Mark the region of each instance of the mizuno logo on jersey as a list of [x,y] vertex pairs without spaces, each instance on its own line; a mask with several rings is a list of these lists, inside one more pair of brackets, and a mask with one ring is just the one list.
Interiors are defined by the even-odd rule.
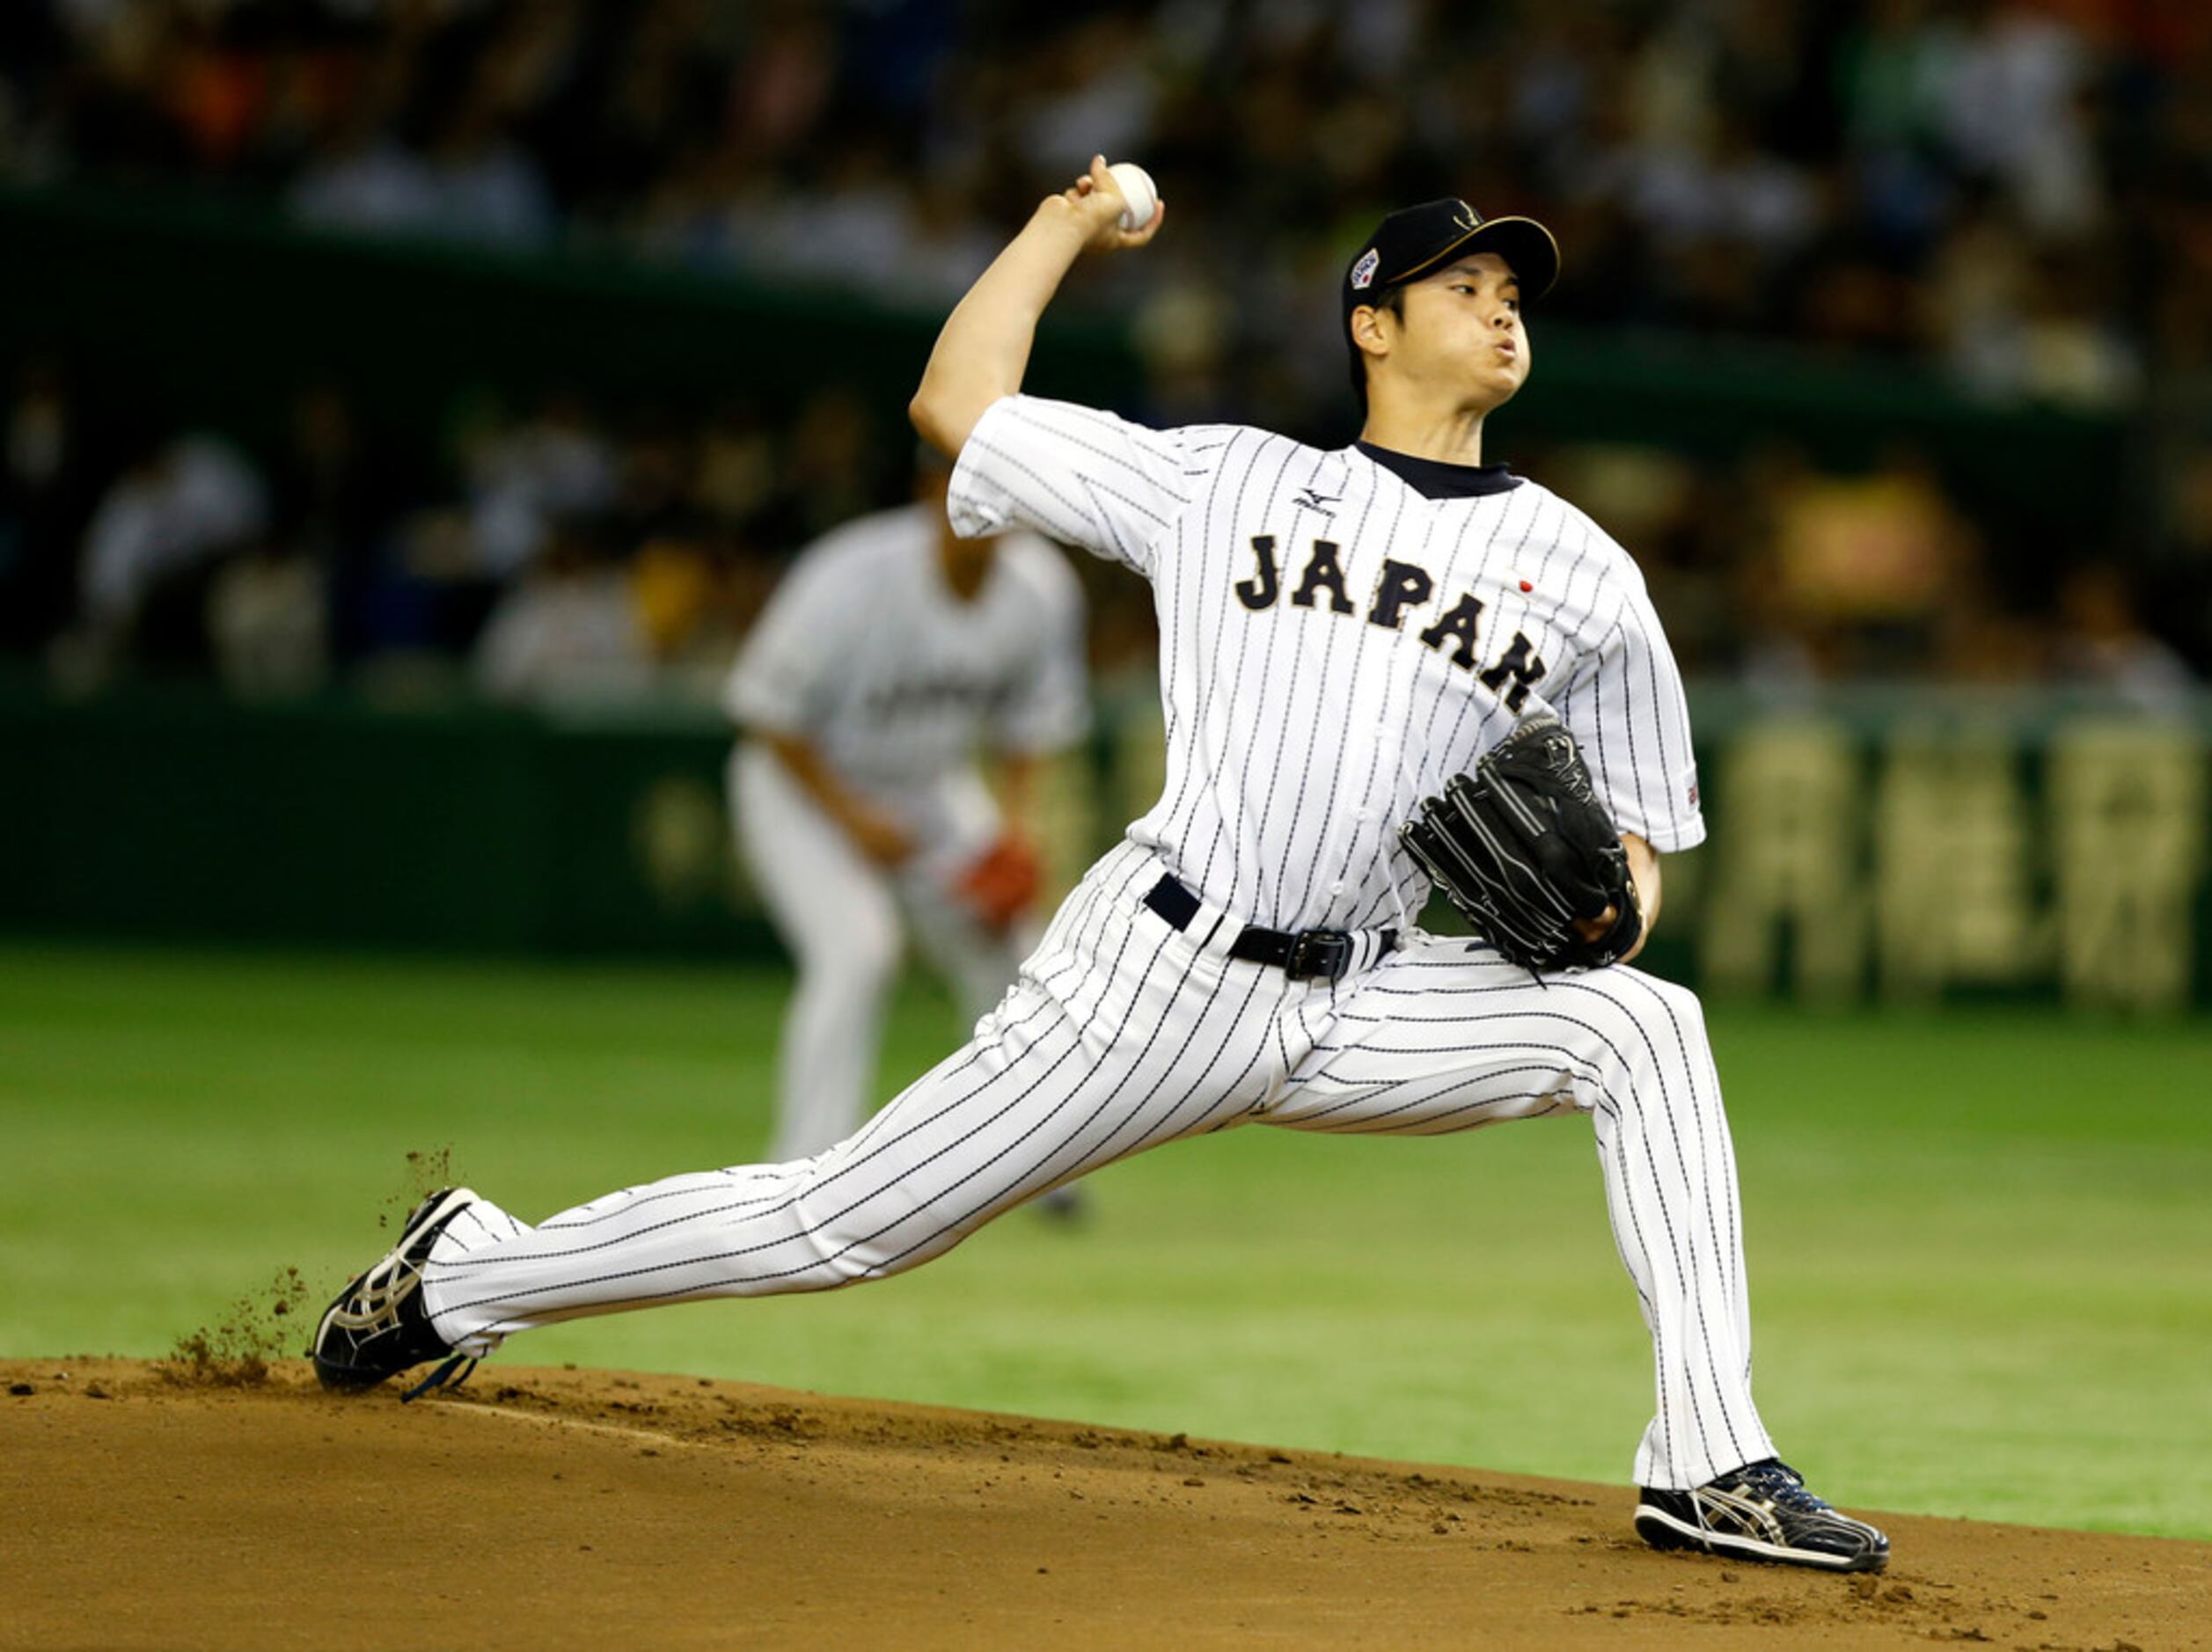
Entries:
[[[1470,591],[1464,591],[1427,626],[1416,633],[1419,643],[1446,656],[1493,692],[1500,693],[1507,708],[1518,713],[1546,668],[1527,635],[1517,630],[1496,663],[1478,672],[1478,629],[1486,604]],[[1364,619],[1387,631],[1401,632],[1412,610],[1430,603],[1437,595],[1433,575],[1418,565],[1389,558],[1383,562]],[[1330,614],[1349,618],[1359,610],[1349,594],[1338,543],[1317,537],[1289,599],[1291,605],[1314,610],[1324,601]],[[1273,607],[1280,596],[1283,571],[1277,562],[1275,535],[1256,535],[1249,541],[1256,571],[1234,587],[1238,600],[1248,610],[1257,613]]]
[[1294,502],[1296,508],[1309,510],[1322,515],[1333,517],[1334,513],[1330,507],[1339,501],[1343,495],[1322,495],[1315,487],[1308,486],[1301,488]]

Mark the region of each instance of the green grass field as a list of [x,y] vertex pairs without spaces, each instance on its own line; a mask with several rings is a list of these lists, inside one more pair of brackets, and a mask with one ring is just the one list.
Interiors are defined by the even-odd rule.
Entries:
[[[1762,1407],[1781,1445],[1831,1495],[1869,1507],[2212,1539],[2212,1023],[2103,1024],[2019,1010],[1886,1018],[1721,1009],[1712,1018],[1742,1166]],[[1070,1232],[1020,1212],[918,1274],[830,1297],[697,1305],[554,1328],[509,1345],[520,1363],[628,1366],[1620,1482],[1649,1407],[1648,1344],[1610,1244],[1586,1124],[1551,1120],[1427,1142],[1321,1139],[1256,1128],[1165,1149],[1096,1177],[1096,1219]],[[0,1355],[157,1354],[292,1263],[324,1293],[386,1242],[375,1219],[407,1188],[407,1152],[447,1148],[464,1177],[529,1217],[656,1175],[745,1161],[764,1142],[782,976],[767,971],[493,965],[11,946],[0,955]],[[919,988],[902,997],[886,1053],[886,1087],[948,1049],[957,1034],[943,1000]]]

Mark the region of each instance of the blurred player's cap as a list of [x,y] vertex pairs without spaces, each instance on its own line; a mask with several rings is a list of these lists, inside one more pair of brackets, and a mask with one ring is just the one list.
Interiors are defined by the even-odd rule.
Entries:
[[1342,295],[1342,312],[1347,323],[1355,308],[1372,303],[1389,288],[1431,274],[1452,258],[1486,251],[1501,255],[1518,278],[1524,300],[1541,299],[1555,283],[1560,267],[1559,249],[1551,231],[1534,220],[1517,216],[1487,219],[1461,199],[1447,198],[1394,211],[1382,220],[1346,271]]

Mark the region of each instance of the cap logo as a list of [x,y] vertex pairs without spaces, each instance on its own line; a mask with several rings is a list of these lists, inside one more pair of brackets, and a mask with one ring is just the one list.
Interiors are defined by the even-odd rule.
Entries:
[[1454,222],[1459,228],[1471,232],[1481,226],[1482,221],[1478,213],[1462,201],[1458,203],[1460,210],[1454,215]]
[[1351,272],[1350,283],[1353,290],[1365,290],[1372,285],[1379,267],[1379,251],[1371,247],[1359,259]]

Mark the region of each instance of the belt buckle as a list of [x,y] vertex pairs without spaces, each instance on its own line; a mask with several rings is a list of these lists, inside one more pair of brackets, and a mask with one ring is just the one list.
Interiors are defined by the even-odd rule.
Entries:
[[1344,975],[1351,964],[1353,945],[1351,936],[1344,932],[1315,928],[1293,935],[1285,973],[1293,978],[1326,978],[1333,981]]

